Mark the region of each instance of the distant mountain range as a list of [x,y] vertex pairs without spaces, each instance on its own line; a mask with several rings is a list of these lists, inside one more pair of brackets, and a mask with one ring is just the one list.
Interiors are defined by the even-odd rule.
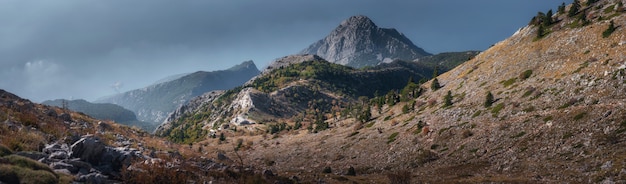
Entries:
[[64,107],[64,103],[66,103],[66,108],[70,110],[83,113],[92,117],[96,119],[103,120],[111,120],[117,123],[130,126],[135,126],[142,129],[149,130],[156,128],[152,123],[144,122],[137,120],[135,113],[121,106],[115,104],[107,103],[92,103],[82,99],[76,100],[72,100],[59,99],[55,100],[50,100],[42,102],[42,104],[47,105],[59,107],[61,108]]
[[156,84],[140,89],[133,90],[119,94],[101,98],[95,101],[101,103],[111,103],[119,105],[136,113],[138,120],[148,122],[155,126],[161,123],[168,114],[173,111],[179,106],[185,103],[192,98],[213,90],[223,90],[232,88],[240,85],[260,73],[253,61],[247,61],[226,70],[208,72],[200,71],[185,75],[176,79],[167,78],[165,82]]
[[353,16],[344,21],[326,37],[314,43],[300,53],[303,54],[313,54],[318,55],[330,62],[358,68],[366,66],[374,66],[386,62],[390,62],[397,59],[401,60],[410,61],[425,56],[433,55],[415,45],[401,33],[395,29],[389,28],[379,28],[367,16]]

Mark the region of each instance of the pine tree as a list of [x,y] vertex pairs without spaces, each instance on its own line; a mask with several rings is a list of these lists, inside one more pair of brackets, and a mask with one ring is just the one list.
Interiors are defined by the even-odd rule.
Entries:
[[572,5],[568,13],[568,14],[569,17],[573,17],[578,14],[579,8],[580,10],[580,5],[578,1],[579,0],[575,0]]
[[451,91],[448,91],[446,96],[444,98],[444,107],[447,107],[452,105],[452,101],[453,97],[452,96]]
[[544,35],[544,29],[543,25],[539,25],[537,32],[537,38],[542,38]]
[[615,30],[616,29],[613,21],[611,19],[609,27],[602,33],[604,39],[605,38],[606,38],[610,36]]
[[440,83],[439,83],[437,78],[434,78],[431,84],[431,88],[434,92],[435,91],[441,88]]
[[494,101],[494,97],[491,92],[488,92],[485,99],[484,107],[491,107]]
[[566,6],[564,2],[558,7],[558,14],[562,14],[565,13],[565,8]]
[[553,22],[552,15],[553,17],[553,12],[551,8],[546,14],[543,21],[544,26],[547,26],[545,27],[552,25],[554,21]]

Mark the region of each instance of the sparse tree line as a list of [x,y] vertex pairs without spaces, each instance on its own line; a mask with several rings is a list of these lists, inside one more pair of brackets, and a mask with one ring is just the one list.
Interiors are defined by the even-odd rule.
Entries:
[[[587,0],[583,7],[581,0],[575,0],[566,11],[566,5],[567,4],[563,3],[558,7],[556,15],[567,15],[567,17],[575,19],[567,25],[572,28],[583,27],[591,24],[591,20],[589,20],[587,11],[596,3],[600,0]],[[539,12],[530,20],[529,25],[537,26],[536,40],[540,39],[552,32],[553,25],[559,22],[558,17],[553,14],[552,8],[546,12],[548,13]],[[616,12],[614,14],[609,16],[609,18],[614,16],[624,11],[624,6],[622,1],[618,1],[615,5],[609,6],[604,10],[604,13],[610,13],[614,11]],[[611,19],[610,24],[606,30],[602,32],[603,39],[609,37],[611,33],[615,31],[616,27],[613,21]],[[598,20],[604,20],[604,17],[600,16],[599,15]]]

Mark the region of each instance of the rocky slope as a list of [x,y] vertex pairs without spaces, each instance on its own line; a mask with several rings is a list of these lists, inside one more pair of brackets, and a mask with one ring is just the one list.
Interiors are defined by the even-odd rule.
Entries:
[[[190,99],[212,90],[229,89],[240,85],[260,73],[252,61],[247,61],[229,69],[220,71],[206,72],[201,71],[186,75],[175,80],[157,84],[146,87],[107,97],[97,100],[100,103],[111,103],[116,104],[131,110],[136,113],[139,120],[151,123],[151,127],[155,127],[167,117],[167,115],[186,102]],[[147,131],[153,131],[152,128]]]
[[433,81],[423,84],[418,97],[398,101],[394,93],[365,100],[358,100],[344,108],[371,107],[370,116],[363,123],[360,114],[327,112],[322,113],[330,128],[322,130],[297,128],[299,123],[304,127],[317,124],[316,111],[306,111],[308,115],[258,125],[222,127],[216,131],[225,138],[200,140],[197,144],[205,144],[228,155],[241,155],[244,163],[286,175],[297,176],[299,180],[313,182],[340,182],[379,183],[401,181],[424,183],[620,183],[626,182],[626,93],[626,33],[623,27],[626,17],[622,1],[612,0],[578,2],[580,8],[564,7],[546,23],[537,20],[547,20],[544,13],[538,14],[529,25],[470,60],[437,77],[440,85],[432,85]]
[[379,28],[367,16],[354,16],[345,20],[325,38],[314,43],[300,53],[318,55],[331,62],[339,64],[358,68],[366,66],[374,66],[381,63],[390,62],[397,59],[409,61],[425,56],[431,55],[415,45],[401,33],[394,29],[386,28]]
[[316,56],[310,55],[295,55],[282,58],[274,62],[260,75],[249,81],[243,86],[224,92],[211,92],[191,101],[177,110],[157,129],[156,135],[168,137],[176,142],[184,142],[202,140],[207,133],[229,127],[229,125],[245,125],[272,122],[292,118],[298,115],[303,115],[310,110],[316,111],[321,114],[330,112],[334,108],[343,108],[347,105],[357,100],[360,96],[371,97],[378,93],[384,94],[392,90],[398,90],[405,86],[411,77],[416,80],[427,78],[422,73],[432,74],[432,70],[413,62],[396,61],[368,69],[357,70],[352,68],[330,63]]
[[97,120],[78,112],[35,103],[0,89],[0,183],[68,183],[187,183],[238,183],[250,181],[266,183],[283,182],[288,180],[268,171],[263,174],[257,169],[249,167],[245,169],[235,165],[231,159],[221,153],[208,155],[203,151],[203,145],[179,145],[157,138],[142,130],[121,125],[108,121]]

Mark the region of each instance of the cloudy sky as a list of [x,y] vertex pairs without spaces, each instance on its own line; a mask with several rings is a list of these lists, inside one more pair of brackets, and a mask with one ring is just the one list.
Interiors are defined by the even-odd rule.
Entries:
[[472,1],[450,0],[239,0],[0,0],[0,88],[37,102],[50,99],[67,98],[94,100],[100,97],[147,86],[164,77],[201,70],[206,71],[221,70],[248,60],[253,60],[260,69],[276,58],[296,53],[325,36],[343,20],[353,15],[367,15],[380,27],[393,27],[403,33],[418,46],[431,53],[472,50],[484,50],[494,43],[506,38],[523,26],[538,12],[557,8],[564,0],[476,0]]

